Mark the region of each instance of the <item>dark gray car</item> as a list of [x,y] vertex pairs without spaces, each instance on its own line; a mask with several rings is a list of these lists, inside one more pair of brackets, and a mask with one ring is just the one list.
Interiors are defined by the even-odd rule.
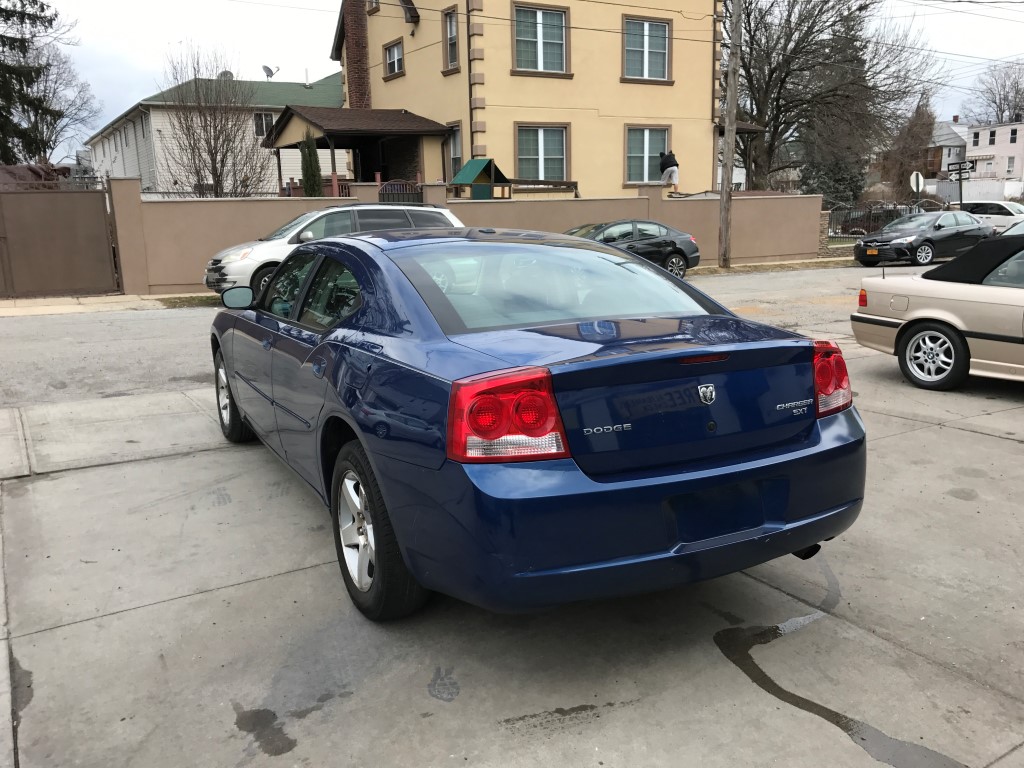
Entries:
[[569,230],[566,234],[585,238],[612,245],[642,257],[662,267],[675,276],[682,278],[688,269],[697,266],[700,260],[699,248],[693,236],[656,222],[633,220],[621,220],[612,222],[582,225]]
[[916,213],[896,219],[878,231],[866,235],[855,244],[854,257],[862,266],[874,266],[881,262],[908,261],[919,266],[931,264],[935,258],[956,256],[968,250],[981,240],[993,235],[993,228],[965,212],[948,212]]

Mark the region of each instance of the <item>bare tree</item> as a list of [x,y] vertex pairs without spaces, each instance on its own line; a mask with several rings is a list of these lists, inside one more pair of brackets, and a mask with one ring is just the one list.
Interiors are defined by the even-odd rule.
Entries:
[[[52,42],[29,51],[25,64],[41,73],[29,89],[33,98],[18,111],[19,120],[26,128],[31,138],[24,144],[22,156],[32,162],[40,156],[52,162],[60,162],[73,155],[66,151],[61,157],[53,157],[59,148],[66,150],[82,140],[85,129],[91,126],[102,110],[94,98],[89,85],[80,79],[69,56],[63,52]],[[29,146],[35,154],[29,152]]]
[[1011,62],[990,65],[979,77],[973,87],[975,95],[963,104],[962,109],[968,120],[975,123],[1001,123],[1019,121],[1024,114],[1024,58]]
[[[769,189],[774,174],[803,166],[811,155],[820,156],[824,143],[834,137],[843,153],[855,163],[885,144],[920,96],[922,85],[929,85],[939,72],[933,57],[906,42],[915,38],[907,28],[882,19],[882,0],[831,3],[818,0],[763,0],[745,3],[739,85],[740,103],[738,118],[765,128],[762,133],[740,135],[738,142],[738,163],[746,169],[748,183],[752,189]],[[726,1],[726,16],[732,13],[733,3]]]
[[882,155],[882,179],[889,184],[898,200],[911,199],[914,195],[909,179],[914,171],[925,171],[927,167],[927,151],[933,135],[935,116],[930,105],[930,99],[926,96],[921,98],[913,111],[896,133],[888,150]]
[[167,82],[163,97],[168,102],[172,136],[168,143],[166,170],[179,190],[200,197],[250,197],[265,190],[272,157],[255,134],[253,106],[256,100],[252,82],[235,79],[223,55],[190,47],[180,55],[169,59],[166,76]]

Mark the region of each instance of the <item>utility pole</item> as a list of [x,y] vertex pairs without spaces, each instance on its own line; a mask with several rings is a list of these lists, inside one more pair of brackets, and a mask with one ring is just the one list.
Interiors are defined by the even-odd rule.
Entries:
[[730,51],[727,72],[727,81],[723,154],[724,165],[720,187],[719,267],[730,268],[730,244],[732,189],[732,180],[736,147],[736,117],[738,96],[739,59],[742,40],[742,32],[743,0],[732,0],[732,13],[730,33]]

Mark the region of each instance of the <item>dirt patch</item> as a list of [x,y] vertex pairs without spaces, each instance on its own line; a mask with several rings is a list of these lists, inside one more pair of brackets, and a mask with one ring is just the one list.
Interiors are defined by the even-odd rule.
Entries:
[[179,308],[206,307],[219,307],[221,304],[219,295],[212,294],[210,295],[167,297],[161,297],[156,299],[166,308],[172,309]]

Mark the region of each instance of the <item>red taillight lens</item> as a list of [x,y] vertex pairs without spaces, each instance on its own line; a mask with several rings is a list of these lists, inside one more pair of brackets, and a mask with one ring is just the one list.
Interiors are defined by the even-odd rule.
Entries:
[[858,302],[858,307],[867,307],[867,294],[865,289],[860,289],[859,293]]
[[853,398],[847,367],[839,346],[832,341],[814,341],[814,372],[816,411],[819,418],[839,412],[851,406]]
[[521,461],[569,457],[567,441],[554,396],[550,373],[546,368],[524,367],[474,376],[453,382],[449,410],[447,452],[448,458],[462,462],[492,462]]

